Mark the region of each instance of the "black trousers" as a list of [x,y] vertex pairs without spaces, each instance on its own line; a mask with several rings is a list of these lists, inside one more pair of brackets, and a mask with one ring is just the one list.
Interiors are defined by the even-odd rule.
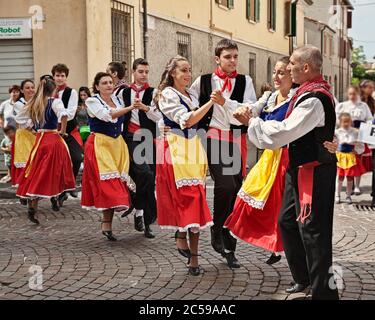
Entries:
[[70,155],[72,161],[74,177],[77,178],[81,164],[83,160],[83,150],[82,148],[74,138],[74,137],[69,134],[68,136],[64,138],[65,141],[68,147]]
[[207,139],[207,153],[210,173],[212,178],[214,181],[214,202],[213,215],[214,225],[211,230],[211,235],[217,243],[222,243],[222,252],[235,252],[237,242],[235,238],[231,236],[229,230],[223,227],[226,220],[233,210],[237,195],[242,185],[243,180],[241,168],[241,157],[239,148],[237,146],[230,142]]
[[373,149],[372,152],[372,163],[373,167],[372,172],[372,191],[371,195],[373,199],[373,203],[375,199],[375,149]]
[[155,192],[155,163],[154,159],[155,155],[155,148],[153,145],[153,152],[152,157],[147,158],[144,162],[138,164],[138,161],[134,161],[134,152],[138,145],[143,142],[134,141],[133,134],[127,133],[125,136],[125,140],[127,144],[131,158],[129,173],[136,185],[136,193],[132,200],[133,200],[135,209],[142,210],[144,211],[144,222],[147,227],[156,221],[157,214]]
[[333,275],[332,264],[332,243],[334,200],[336,173],[337,168],[335,164],[324,164],[315,168],[314,175],[312,202],[312,214],[303,224],[297,220],[300,210],[298,190],[298,169],[289,169],[286,176],[286,186],[279,221],[286,256],[294,281],[301,284],[311,284],[313,299],[326,300],[334,300],[338,299],[338,293]]

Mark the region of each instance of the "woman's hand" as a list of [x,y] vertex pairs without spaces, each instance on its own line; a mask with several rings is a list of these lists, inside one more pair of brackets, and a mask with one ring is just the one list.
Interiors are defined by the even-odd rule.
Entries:
[[239,107],[233,114],[234,118],[236,119],[244,125],[248,125],[252,117],[252,113],[250,108],[245,106],[241,106],[243,107]]
[[224,105],[226,101],[222,94],[223,93],[219,90],[215,90],[217,91],[213,91],[210,97],[212,101],[216,104],[221,105],[219,106],[224,106]]
[[331,142],[327,142],[329,141],[324,142],[324,146],[330,153],[335,154],[338,150],[338,143],[336,139],[335,139]]

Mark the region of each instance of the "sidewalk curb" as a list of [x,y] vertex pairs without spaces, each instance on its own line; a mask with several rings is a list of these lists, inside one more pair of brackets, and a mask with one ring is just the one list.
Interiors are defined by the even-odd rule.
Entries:
[[16,199],[16,190],[14,188],[8,187],[10,188],[1,188],[0,191],[0,199]]

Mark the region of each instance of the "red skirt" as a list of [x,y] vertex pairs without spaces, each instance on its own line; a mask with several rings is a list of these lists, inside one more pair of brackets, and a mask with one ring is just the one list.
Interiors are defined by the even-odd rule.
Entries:
[[372,172],[373,168],[372,161],[372,150],[367,146],[369,145],[365,144],[365,150],[363,154],[359,157],[362,164],[365,170],[366,171],[362,174],[369,172]]
[[203,229],[213,225],[211,214],[206,199],[206,192],[202,185],[177,187],[175,181],[173,167],[167,141],[158,138],[156,143],[157,153],[156,178],[157,215],[158,224],[164,229],[170,229],[179,230],[184,233],[190,228]]
[[124,182],[119,178],[115,178],[107,180],[101,180],[100,177],[99,170],[96,158],[94,145],[95,139],[95,135],[91,134],[87,140],[85,145],[84,168],[82,180],[82,193],[81,204],[84,209],[95,209],[101,211],[112,209],[119,212],[128,210],[130,206],[130,197],[129,190],[125,182]]
[[337,168],[337,175],[340,177],[359,177],[363,175],[367,172],[368,172],[362,163],[361,156],[357,155],[356,156],[356,165],[353,166],[353,167],[345,169],[338,167]]
[[54,132],[38,133],[36,140],[26,167],[19,179],[19,186],[17,192],[17,196],[23,198],[50,198],[55,197],[66,191],[75,190],[75,179],[73,173],[72,164],[68,149],[65,143],[58,133]]
[[282,154],[276,178],[272,187],[267,201],[262,211],[251,206],[238,196],[236,200],[233,212],[228,218],[225,223],[225,227],[230,230],[233,236],[250,244],[260,247],[272,252],[280,252],[284,251],[278,220],[282,204],[283,195],[285,188],[285,177],[289,162],[288,149],[284,148]]

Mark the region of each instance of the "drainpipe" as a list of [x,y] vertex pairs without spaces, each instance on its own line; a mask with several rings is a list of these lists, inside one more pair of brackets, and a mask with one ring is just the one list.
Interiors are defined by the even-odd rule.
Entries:
[[147,59],[147,47],[149,39],[148,30],[148,21],[147,16],[148,18],[147,4],[147,0],[143,0],[143,36],[144,54],[144,59]]

